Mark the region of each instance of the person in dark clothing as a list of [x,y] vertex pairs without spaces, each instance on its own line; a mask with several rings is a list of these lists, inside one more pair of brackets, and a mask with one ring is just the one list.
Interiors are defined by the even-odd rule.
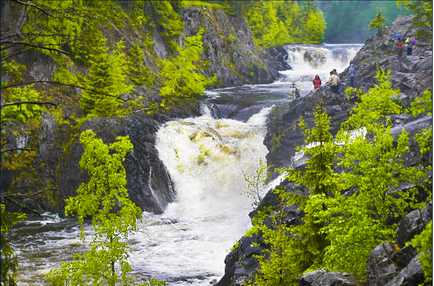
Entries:
[[320,81],[319,75],[316,75],[314,80],[313,81],[314,89],[316,89],[320,87],[321,85],[321,79]]
[[350,64],[349,73],[350,78],[351,82],[351,87],[355,88],[354,87],[354,80],[356,73],[356,71],[354,67],[354,64]]
[[295,98],[300,98],[300,94],[299,91],[301,91],[297,88],[296,87],[295,94]]

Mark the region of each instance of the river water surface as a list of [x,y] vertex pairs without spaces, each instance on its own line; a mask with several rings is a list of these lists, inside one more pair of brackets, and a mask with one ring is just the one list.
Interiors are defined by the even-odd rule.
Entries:
[[[267,116],[275,103],[289,101],[288,95],[293,89],[293,84],[300,89],[301,97],[313,90],[312,80],[317,73],[325,84],[328,79],[328,72],[335,67],[341,73],[362,45],[329,45],[319,46],[299,45],[287,47],[288,61],[293,70],[281,72],[281,79],[271,84],[251,85],[207,91],[207,99],[203,106],[203,114],[197,117],[168,122],[161,127],[157,134],[156,146],[161,159],[169,170],[177,195],[177,200],[168,206],[164,213],[159,215],[144,212],[139,228],[130,238],[130,263],[134,269],[131,274],[139,282],[151,277],[166,281],[168,285],[207,285],[221,278],[224,273],[224,258],[231,248],[250,226],[248,214],[252,209],[253,199],[245,194],[246,184],[243,174],[254,175],[260,160],[264,161],[268,151],[263,144]],[[59,267],[59,262],[71,260],[74,254],[86,252],[86,246],[78,239],[79,227],[71,220],[61,219],[55,214],[44,214],[42,219],[28,220],[20,224],[8,234],[20,264],[17,285],[48,285],[44,278],[50,269]],[[93,230],[86,226],[86,237],[89,242]],[[264,192],[271,186],[265,186]]]

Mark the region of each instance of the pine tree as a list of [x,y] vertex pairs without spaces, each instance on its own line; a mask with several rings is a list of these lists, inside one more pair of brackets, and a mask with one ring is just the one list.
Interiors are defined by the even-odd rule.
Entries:
[[369,28],[377,28],[377,31],[380,32],[380,31],[383,26],[383,22],[387,19],[381,16],[382,11],[383,10],[379,9],[376,18],[370,23]]
[[124,47],[122,41],[118,43],[118,47],[109,54],[109,48],[105,46],[106,40],[101,34],[99,43],[90,59],[90,70],[88,76],[87,85],[90,90],[85,90],[80,101],[82,108],[88,113],[88,117],[106,117],[126,114],[122,107],[125,100],[122,95],[130,93],[133,89],[133,85],[128,84],[127,79],[127,75],[125,67],[127,66],[126,57],[122,50]]

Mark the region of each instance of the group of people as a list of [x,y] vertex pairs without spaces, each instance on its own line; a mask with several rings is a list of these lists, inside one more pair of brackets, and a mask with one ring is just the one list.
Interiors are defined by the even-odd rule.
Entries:
[[398,57],[402,57],[403,52],[405,47],[407,51],[407,55],[412,55],[413,46],[417,43],[416,42],[415,40],[410,34],[404,42],[403,38],[398,38],[398,42],[396,44],[398,48]]
[[[339,75],[336,70],[337,69],[333,69],[330,73],[330,77],[328,83],[332,92],[339,94],[340,80]],[[356,75],[356,71],[354,67],[354,64],[350,64],[349,70],[349,74],[351,83],[351,87],[354,87],[354,79]],[[321,87],[321,80],[319,76],[320,75],[316,75],[314,80],[313,81],[314,89],[317,89]]]

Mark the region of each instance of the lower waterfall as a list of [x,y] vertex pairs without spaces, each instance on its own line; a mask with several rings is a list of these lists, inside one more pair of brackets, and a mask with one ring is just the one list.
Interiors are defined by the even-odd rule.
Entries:
[[253,177],[259,164],[260,159],[264,161],[268,151],[262,142],[265,135],[265,120],[270,108],[264,108],[260,113],[252,116],[246,123],[229,119],[214,119],[208,110],[201,116],[166,123],[158,132],[156,145],[162,159],[169,171],[177,194],[177,201],[169,205],[163,215],[144,214],[143,232],[138,232],[132,237],[134,248],[138,250],[132,252],[133,265],[146,265],[143,271],[174,285],[209,285],[210,280],[220,278],[224,272],[224,258],[230,249],[250,225],[248,214],[252,209],[253,199],[242,193],[247,186],[243,173]]

